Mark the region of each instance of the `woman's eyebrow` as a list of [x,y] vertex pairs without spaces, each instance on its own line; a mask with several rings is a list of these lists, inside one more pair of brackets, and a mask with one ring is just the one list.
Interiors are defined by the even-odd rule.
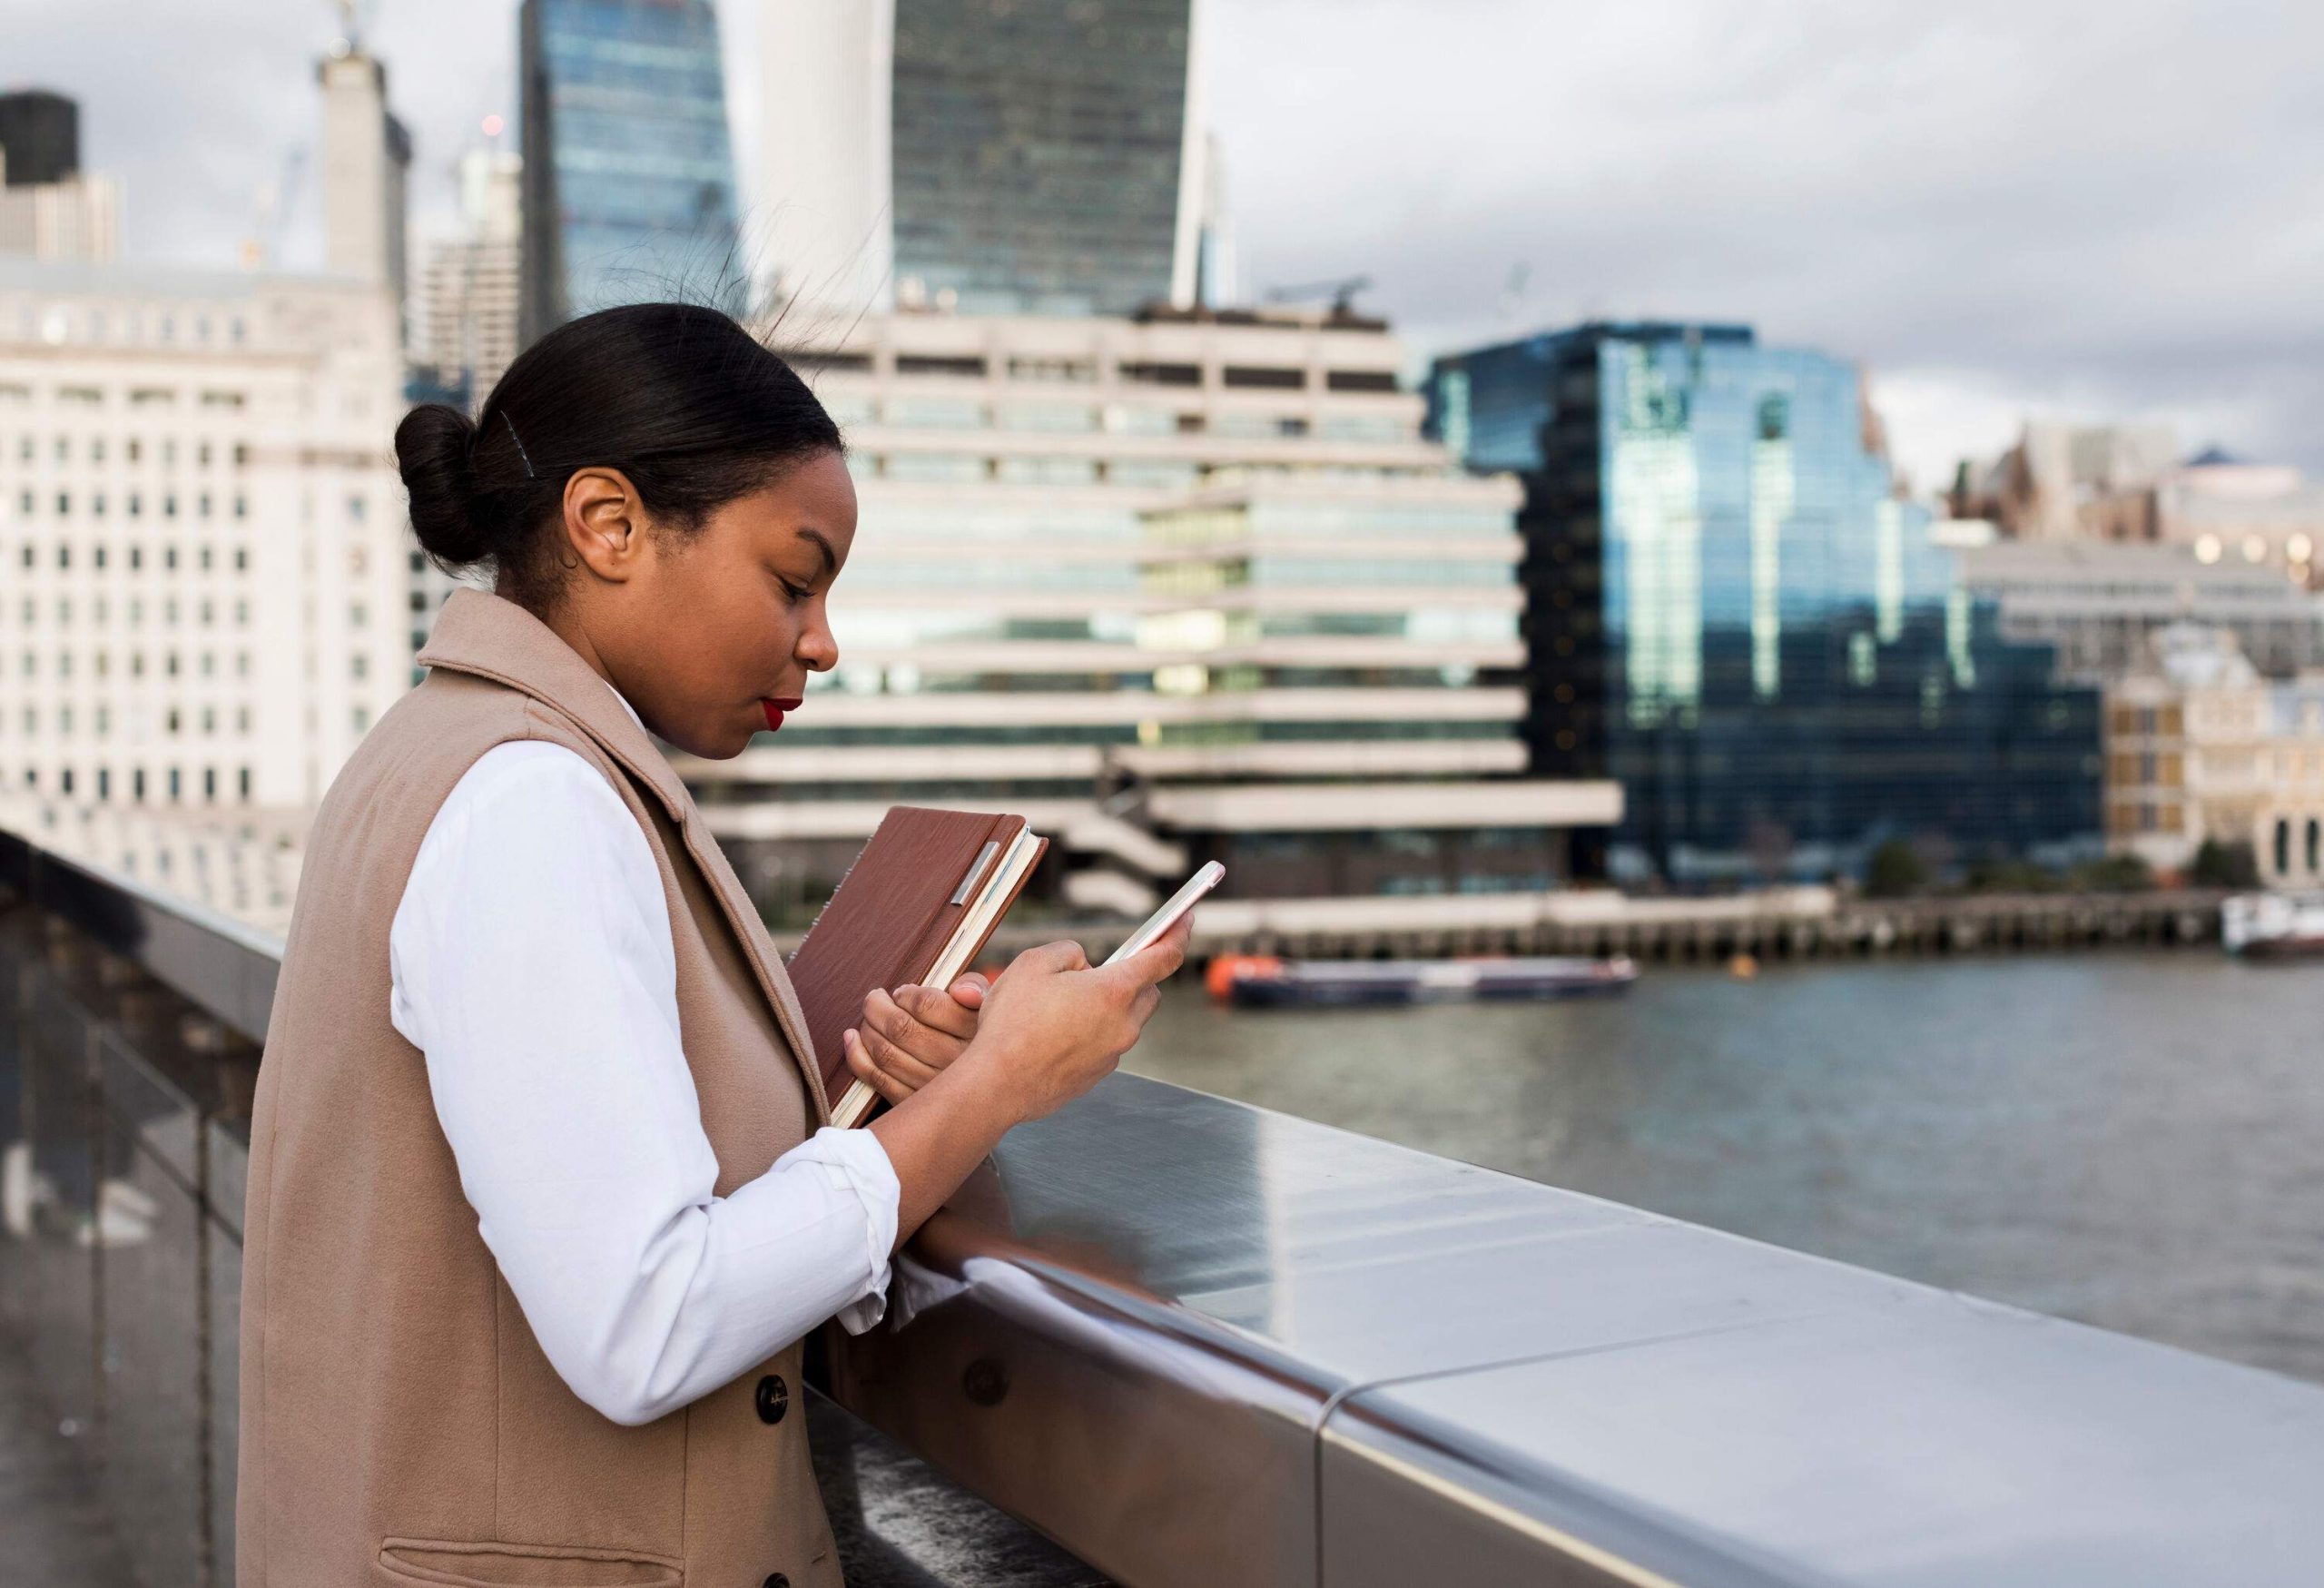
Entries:
[[832,544],[820,531],[811,528],[802,528],[795,532],[799,538],[812,541],[822,552],[823,564],[822,573],[827,576],[835,572],[837,566],[837,557]]

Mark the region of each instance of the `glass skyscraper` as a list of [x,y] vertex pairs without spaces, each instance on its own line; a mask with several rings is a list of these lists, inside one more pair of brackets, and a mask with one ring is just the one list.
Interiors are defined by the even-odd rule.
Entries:
[[524,0],[519,17],[523,143],[523,266],[519,333],[526,343],[573,315],[624,302],[679,298],[739,311],[743,306],[746,267],[738,245],[734,186],[716,18],[709,0]]
[[1927,510],[1897,497],[1855,367],[1815,351],[1762,347],[1746,326],[1599,323],[1438,360],[1429,380],[1430,429],[1475,468],[1522,478],[1529,755],[1537,774],[1617,778],[1627,811],[1608,860],[1616,875],[1688,881],[1853,870],[1883,838],[1943,843],[1959,856],[2066,853],[2094,843],[2101,817],[2097,695],[2056,682],[2048,647],[2004,643],[1991,607],[1969,599],[1949,552],[1931,542]]
[[894,277],[900,301],[948,303],[967,313],[1125,313],[1191,288],[1193,262],[1187,133],[1188,66],[1195,0],[895,0],[892,71],[892,219]]

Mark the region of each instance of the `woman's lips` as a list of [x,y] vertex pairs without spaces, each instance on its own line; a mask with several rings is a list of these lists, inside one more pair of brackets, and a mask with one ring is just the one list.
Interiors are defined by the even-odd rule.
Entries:
[[761,703],[767,726],[770,731],[779,731],[788,712],[798,709],[803,702],[796,698],[783,699],[762,697]]

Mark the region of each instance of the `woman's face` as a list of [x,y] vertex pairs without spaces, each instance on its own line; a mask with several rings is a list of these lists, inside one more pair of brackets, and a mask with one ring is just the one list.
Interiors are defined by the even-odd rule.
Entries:
[[[708,758],[731,758],[800,705],[809,673],[831,669],[840,655],[826,616],[827,593],[849,556],[858,519],[852,482],[840,454],[824,452],[788,470],[779,479],[714,511],[693,535],[648,532],[623,561],[631,570],[618,590],[583,577],[592,611],[582,625],[604,671],[653,731],[678,749]],[[584,557],[602,575],[596,545]]]

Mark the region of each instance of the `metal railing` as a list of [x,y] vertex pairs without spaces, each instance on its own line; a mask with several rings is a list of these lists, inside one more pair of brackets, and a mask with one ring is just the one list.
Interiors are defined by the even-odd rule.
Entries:
[[[960,1485],[1135,1588],[1255,1584],[2258,1583],[2324,1582],[2324,1388],[1835,1264],[1147,1080],[1120,1076],[1053,1118],[1017,1131],[899,1261],[889,1326],[829,1345],[827,1389],[841,1405]],[[192,1488],[120,1441],[119,1492],[202,1539],[214,1572],[229,1555],[238,1146],[231,1122],[263,1031],[273,952],[267,941],[0,833],[0,884],[19,901],[6,934],[21,1086],[0,1108],[10,1151],[6,1307],[68,1398],[76,1381],[173,1452],[205,1449]],[[196,1014],[158,1030],[123,963],[167,983]],[[175,1192],[200,1226],[192,1240],[128,1240]],[[93,1116],[56,1095],[75,1065],[93,1080]],[[162,1249],[195,1253],[192,1272],[159,1271]],[[1413,1055],[1458,1085],[1455,1055]]]

